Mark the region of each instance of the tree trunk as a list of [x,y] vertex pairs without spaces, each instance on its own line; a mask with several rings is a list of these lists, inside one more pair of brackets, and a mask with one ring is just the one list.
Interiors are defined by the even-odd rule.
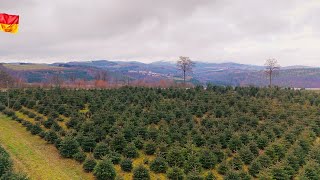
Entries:
[[269,86],[272,87],[272,71],[270,71],[269,75],[270,77],[269,78],[270,82]]
[[185,79],[186,71],[183,71],[184,82],[183,80],[184,83],[183,83],[185,87]]

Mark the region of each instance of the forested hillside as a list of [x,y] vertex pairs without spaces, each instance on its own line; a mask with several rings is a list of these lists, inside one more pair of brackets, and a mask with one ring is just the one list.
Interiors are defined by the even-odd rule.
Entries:
[[167,89],[134,87],[125,87],[118,89],[95,90],[37,89],[22,89],[10,90],[10,108],[6,108],[7,102],[6,92],[0,94],[0,109],[2,113],[21,123],[31,133],[39,136],[59,150],[61,156],[65,158],[72,158],[82,164],[84,171],[91,173],[99,180],[106,179],[170,179],[176,180],[185,179],[225,179],[229,180],[246,179],[320,179],[320,94],[314,92],[275,88],[240,87],[233,88],[208,85],[206,89],[199,87],[188,89],[171,88]]
[[[130,62],[108,61],[103,60],[99,61],[77,62],[46,64],[19,63],[13,64],[6,64],[0,65],[0,74],[5,78],[1,73],[1,69],[6,72],[14,78],[13,80],[25,83],[25,86],[17,85],[13,87],[25,87],[26,85],[43,86],[59,86],[83,88],[94,87],[102,88],[109,87],[117,87],[125,85],[160,87],[177,86],[177,83],[182,82],[182,72],[178,70],[175,63],[161,62],[154,62],[149,64],[137,62]],[[268,85],[268,77],[265,72],[266,67],[233,63],[206,63],[195,61],[195,65],[192,72],[187,74],[187,82],[195,85],[211,83],[218,85],[231,86],[254,86],[263,87]],[[296,66],[283,67],[274,78],[274,85],[281,87],[310,88],[320,88],[320,68],[316,67]],[[0,81],[0,87],[6,87],[6,80]],[[100,80],[106,81],[103,86],[96,81]]]

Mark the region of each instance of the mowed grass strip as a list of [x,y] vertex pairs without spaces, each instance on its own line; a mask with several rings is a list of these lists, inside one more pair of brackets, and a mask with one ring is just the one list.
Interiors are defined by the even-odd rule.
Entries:
[[14,166],[15,170],[25,172],[31,179],[38,180],[55,180],[90,179],[94,179],[92,175],[84,172],[81,165],[75,161],[70,159],[65,159],[61,158],[56,148],[52,145],[47,144],[44,140],[37,136],[32,135],[23,127],[18,123],[1,114],[0,115],[0,142],[6,149],[10,154],[14,162]]
[[61,70],[65,69],[64,67],[48,66],[50,65],[42,64],[3,64],[3,66],[5,66],[7,68],[18,71],[35,70]]

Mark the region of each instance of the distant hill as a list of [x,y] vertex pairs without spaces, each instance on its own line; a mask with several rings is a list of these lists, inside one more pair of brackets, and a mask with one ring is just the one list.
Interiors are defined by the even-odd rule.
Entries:
[[[158,61],[151,63],[144,63],[133,61],[128,62],[122,61],[100,60],[88,61],[47,64],[4,64],[5,67],[12,72],[16,72],[28,82],[44,82],[51,76],[60,73],[63,78],[67,79],[71,76],[76,76],[76,78],[90,80],[94,79],[95,73],[99,71],[108,71],[108,76],[110,81],[116,81],[127,78],[134,80],[158,81],[162,79],[177,80],[178,82],[182,74],[177,69],[175,63],[166,61]],[[211,83],[220,85],[243,86],[251,85],[258,86],[266,86],[268,82],[264,72],[264,66],[260,66],[234,63],[230,62],[226,63],[197,62],[193,72],[191,81],[202,84]],[[274,78],[274,84],[281,86],[286,86],[304,88],[320,88],[320,68],[305,66],[300,66],[296,66],[282,67],[278,77]]]

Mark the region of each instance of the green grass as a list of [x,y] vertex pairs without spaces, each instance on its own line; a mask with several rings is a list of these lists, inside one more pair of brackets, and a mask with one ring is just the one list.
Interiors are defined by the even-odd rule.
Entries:
[[26,173],[32,179],[61,180],[84,179],[94,179],[92,175],[87,173],[83,172],[81,165],[75,161],[70,159],[65,159],[61,158],[56,148],[52,145],[47,144],[44,140],[37,136],[33,136],[28,132],[18,123],[0,114],[0,142],[4,147],[10,154],[14,162],[14,170]]
[[43,64],[22,64],[24,65],[16,64],[3,64],[5,67],[10,69],[19,71],[28,70],[61,70],[65,68],[63,67],[56,67]]

